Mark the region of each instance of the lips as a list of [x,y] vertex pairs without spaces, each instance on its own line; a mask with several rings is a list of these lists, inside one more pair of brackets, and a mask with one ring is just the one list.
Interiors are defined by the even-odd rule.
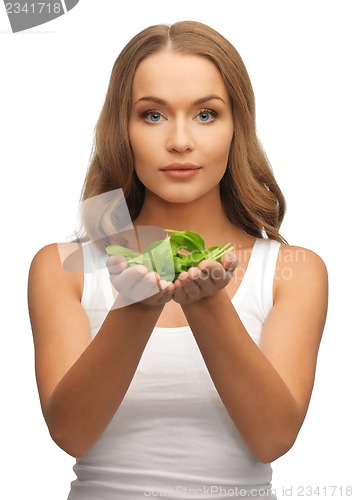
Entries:
[[163,171],[177,171],[186,170],[190,171],[193,170],[197,170],[201,168],[200,166],[190,163],[172,163],[170,164],[165,166],[160,169]]
[[193,164],[181,163],[177,164],[171,164],[164,167],[161,170],[164,175],[176,180],[179,181],[185,180],[190,178],[196,176],[201,169],[202,168]]

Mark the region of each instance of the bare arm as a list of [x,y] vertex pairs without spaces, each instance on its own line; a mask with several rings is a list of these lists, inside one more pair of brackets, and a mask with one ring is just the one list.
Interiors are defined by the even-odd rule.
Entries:
[[91,341],[89,324],[86,314],[81,305],[82,274],[63,271],[58,254],[57,245],[49,245],[41,250],[34,258],[29,272],[29,308],[35,348],[36,375],[43,414],[54,441],[69,454],[76,457],[83,455],[95,442],[107,426],[123,399],[131,381],[150,335],[163,308],[163,304],[154,306],[137,303],[110,311],[95,338]]
[[[305,259],[298,263],[294,257],[291,263],[285,263],[291,270],[291,279],[276,279],[275,284],[275,298],[274,305],[264,325],[260,349],[250,338],[225,290],[219,290],[215,295],[181,305],[193,332],[214,383],[233,421],[259,460],[268,463],[287,452],[293,444],[305,417],[313,385],[317,355],[327,310],[327,273],[322,260],[314,253],[303,249],[305,253]],[[281,270],[281,259],[277,270]]]

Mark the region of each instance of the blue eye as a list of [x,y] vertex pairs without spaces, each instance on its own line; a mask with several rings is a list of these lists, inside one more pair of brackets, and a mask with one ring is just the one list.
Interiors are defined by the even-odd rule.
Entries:
[[210,115],[208,114],[210,113],[202,112],[199,114],[201,121],[206,121],[208,120]]
[[157,113],[151,113],[150,115],[151,121],[156,122],[157,120],[158,122],[161,116]]
[[150,123],[157,123],[159,122],[161,118],[161,114],[159,112],[155,111],[148,111],[144,113],[144,119],[145,119]]
[[205,122],[212,122],[214,119],[217,113],[215,111],[211,110],[202,110],[198,115],[200,121]]

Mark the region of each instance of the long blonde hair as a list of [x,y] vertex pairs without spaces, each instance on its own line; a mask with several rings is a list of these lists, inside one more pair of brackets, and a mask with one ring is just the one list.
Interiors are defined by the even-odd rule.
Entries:
[[[230,149],[227,169],[220,183],[220,195],[225,214],[235,226],[256,237],[263,237],[265,232],[269,238],[285,243],[279,231],[285,212],[285,202],[284,197],[275,179],[270,165],[256,134],[255,113],[255,99],[249,76],[240,55],[230,42],[209,26],[193,21],[184,21],[170,25],[157,25],[146,28],[135,36],[123,49],[114,63],[105,100],[95,129],[95,140],[89,166],[82,193],[83,200],[120,188],[122,189],[132,221],[137,217],[142,207],[144,198],[144,187],[135,173],[133,155],[129,140],[128,130],[131,107],[133,78],[140,62],[151,55],[168,48],[180,54],[195,55],[206,58],[215,64],[220,71],[230,98],[234,124],[234,135]],[[90,210],[90,217],[83,216],[82,223],[88,234],[92,233],[89,226],[100,224],[102,238],[106,235],[102,218],[103,214],[97,211],[95,217]]]

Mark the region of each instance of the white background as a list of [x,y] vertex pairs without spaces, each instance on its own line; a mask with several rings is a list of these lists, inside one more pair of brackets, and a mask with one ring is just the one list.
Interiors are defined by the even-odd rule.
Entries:
[[124,5],[116,0],[82,0],[71,12],[49,23],[21,33],[12,34],[4,9],[0,6],[0,29],[1,221],[2,227],[1,270],[1,431],[2,478],[0,489],[7,490],[6,499],[65,500],[68,493],[73,461],[51,441],[41,414],[34,377],[33,350],[26,295],[28,267],[35,252],[45,244],[66,239],[74,232],[81,188],[90,155],[95,124],[104,99],[112,66],[120,50],[139,31],[149,25],[191,19],[209,24],[229,39],[239,51],[248,69],[256,94],[258,132],[288,203],[288,212],[281,231],[289,243],[311,248],[326,261],[330,280],[330,306],[319,358],[315,388],[309,412],[295,446],[273,464],[275,488],[279,499],[309,497],[311,490],[302,491],[300,487],[319,487],[320,496],[312,492],[314,498],[341,498],[349,496],[345,486],[353,485],[352,451],[353,441],[353,378],[353,262],[352,198],[354,82],[353,61],[354,40],[351,1],[284,1],[226,0],[131,1]]

